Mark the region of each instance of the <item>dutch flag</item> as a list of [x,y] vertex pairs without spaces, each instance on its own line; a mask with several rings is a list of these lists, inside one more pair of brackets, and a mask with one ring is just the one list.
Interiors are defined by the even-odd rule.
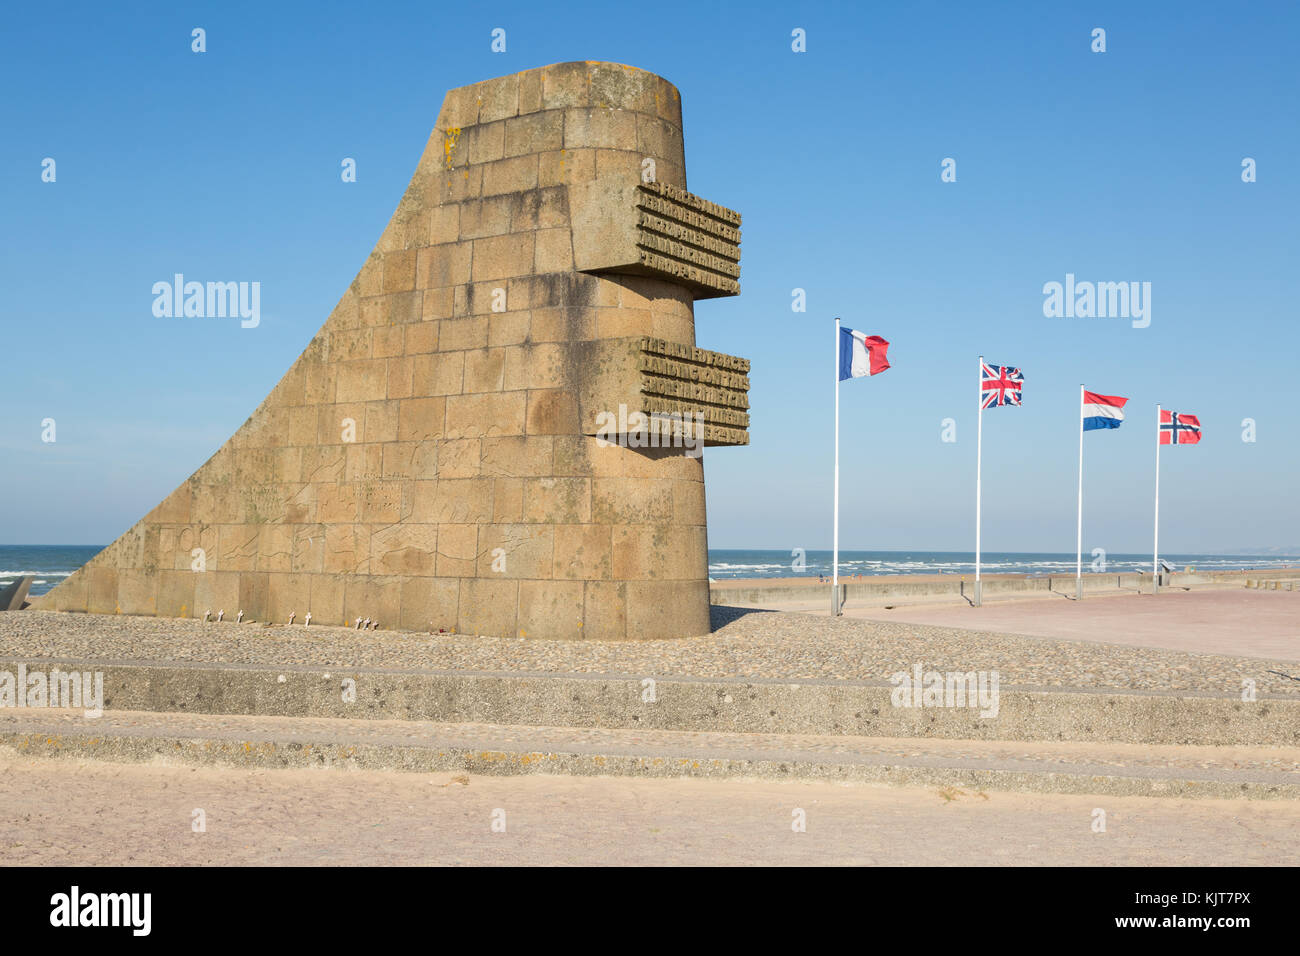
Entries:
[[864,377],[881,372],[891,367],[885,356],[890,343],[879,336],[868,336],[861,332],[846,328],[841,328],[839,346],[839,381],[855,377]]
[[1082,416],[1082,427],[1084,431],[1107,428],[1117,428],[1122,424],[1124,416],[1122,410],[1128,399],[1124,397],[1111,396],[1085,391],[1083,393]]

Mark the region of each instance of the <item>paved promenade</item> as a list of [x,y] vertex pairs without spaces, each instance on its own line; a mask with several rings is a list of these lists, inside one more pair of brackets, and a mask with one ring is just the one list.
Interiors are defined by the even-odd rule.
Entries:
[[[1063,596],[984,603],[980,608],[956,606],[907,606],[888,610],[878,607],[846,607],[845,615],[853,618],[1001,632],[1067,640],[1129,645],[1210,654],[1226,654],[1300,661],[1300,591],[1239,590],[1199,591],[1166,590],[1157,595],[1088,596],[1081,602]],[[1300,667],[1291,669],[1300,678]]]

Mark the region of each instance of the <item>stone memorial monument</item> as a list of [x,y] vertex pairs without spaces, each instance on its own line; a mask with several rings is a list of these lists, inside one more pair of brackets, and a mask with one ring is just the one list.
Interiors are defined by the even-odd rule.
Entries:
[[695,347],[693,300],[739,294],[740,215],[687,192],[680,99],[675,87],[651,73],[606,62],[575,62],[554,65],[451,90],[402,202],[372,252],[330,317],[265,401],[214,456],[129,531],[34,605],[57,610],[132,614],[258,620],[355,626],[358,620],[387,629],[575,639],[667,638],[705,634],[710,629],[702,446],[747,444],[748,361]]

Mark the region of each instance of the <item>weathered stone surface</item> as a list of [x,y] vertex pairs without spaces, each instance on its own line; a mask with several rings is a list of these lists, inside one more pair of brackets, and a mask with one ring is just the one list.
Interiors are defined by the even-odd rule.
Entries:
[[[676,637],[706,633],[709,627],[703,468],[691,427],[699,421],[704,446],[747,443],[747,361],[695,347],[693,300],[738,293],[740,215],[686,192],[680,96],[655,75],[617,64],[582,62],[550,66],[449,91],[410,186],[372,253],[312,342],[244,425],[205,465],[93,561],[34,604],[49,609],[193,617],[224,610],[228,619],[300,620],[336,625],[368,619],[387,629],[450,629],[487,635],[603,639]],[[641,443],[624,427],[597,438],[600,413],[619,421],[620,405],[630,414],[676,416],[665,443]]]

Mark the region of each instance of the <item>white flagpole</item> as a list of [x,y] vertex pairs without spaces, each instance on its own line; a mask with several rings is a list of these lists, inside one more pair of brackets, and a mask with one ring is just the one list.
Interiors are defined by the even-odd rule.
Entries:
[[1079,467],[1078,490],[1076,574],[1076,600],[1081,600],[1083,591],[1081,571],[1082,537],[1083,465],[1083,421],[1084,387],[1081,383],[1080,390],[1079,436]]
[[841,335],[840,328],[840,317],[835,318],[835,365],[834,372],[835,394],[835,430],[833,511],[834,515],[833,542],[832,603],[832,616],[840,616],[838,581],[838,528],[839,506],[839,382]]
[[983,359],[982,354],[979,359],[977,398],[977,463],[975,563],[974,606],[980,606],[982,602],[981,571],[981,545],[982,489],[981,483],[982,465],[982,399]]
[[1159,508],[1159,474],[1160,452],[1160,425],[1161,405],[1157,403],[1157,431],[1156,454],[1155,483],[1155,494],[1153,552],[1153,594],[1158,593],[1158,579],[1159,575],[1158,554]]

